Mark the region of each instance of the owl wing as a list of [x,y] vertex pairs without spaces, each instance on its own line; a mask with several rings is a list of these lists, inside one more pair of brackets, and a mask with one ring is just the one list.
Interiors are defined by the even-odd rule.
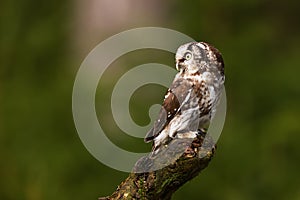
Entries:
[[186,98],[190,96],[190,94],[192,86],[190,82],[185,79],[181,78],[176,78],[178,79],[175,79],[171,86],[168,90],[165,96],[165,98],[159,113],[158,118],[154,123],[154,125],[146,135],[145,139],[144,140],[145,142],[149,142],[153,140],[169,123],[181,110],[181,105],[186,102]]

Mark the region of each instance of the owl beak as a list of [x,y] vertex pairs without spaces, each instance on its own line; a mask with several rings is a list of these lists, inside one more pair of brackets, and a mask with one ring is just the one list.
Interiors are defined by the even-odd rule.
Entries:
[[182,58],[180,59],[176,59],[176,68],[179,72],[184,66],[184,64],[183,64],[185,60],[186,59]]

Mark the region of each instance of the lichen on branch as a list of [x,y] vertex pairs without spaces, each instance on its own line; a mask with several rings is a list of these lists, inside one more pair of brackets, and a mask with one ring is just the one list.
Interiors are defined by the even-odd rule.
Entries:
[[146,156],[139,159],[133,168],[133,172],[118,186],[116,190],[111,196],[98,198],[99,200],[140,199],[151,200],[155,199],[160,200],[166,200],[170,199],[175,191],[184,184],[199,174],[203,169],[207,167],[215,151],[215,144],[212,138],[204,133],[200,133],[195,139],[181,139],[177,138],[173,140],[162,150],[163,154],[159,155],[153,155],[153,152]]

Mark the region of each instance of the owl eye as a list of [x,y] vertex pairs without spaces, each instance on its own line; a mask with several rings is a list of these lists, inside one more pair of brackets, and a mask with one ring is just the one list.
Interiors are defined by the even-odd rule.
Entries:
[[192,58],[192,54],[190,53],[186,53],[184,57],[185,57],[186,60],[188,60]]

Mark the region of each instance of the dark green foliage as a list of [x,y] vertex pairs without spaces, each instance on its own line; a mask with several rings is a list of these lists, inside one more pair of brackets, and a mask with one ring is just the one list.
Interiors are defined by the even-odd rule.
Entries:
[[[166,7],[165,19],[154,24],[141,23],[125,25],[113,33],[137,26],[163,26],[183,32],[198,40],[213,43],[222,53],[225,61],[226,85],[228,109],[224,130],[218,142],[218,151],[210,166],[201,175],[182,187],[174,196],[173,200],[186,199],[199,199],[199,195],[206,200],[221,199],[226,200],[279,199],[300,199],[299,187],[300,149],[300,86],[299,82],[300,66],[299,54],[300,50],[299,1],[238,1],[177,1],[169,1]],[[79,59],[72,49],[75,24],[73,5],[75,1],[2,0],[0,4],[0,159],[0,198],[9,200],[18,199],[38,200],[95,199],[112,193],[117,185],[129,175],[109,168],[101,164],[88,153],[77,135],[72,118],[71,97],[73,83],[76,72],[84,55]],[[110,139],[124,149],[142,152],[151,148],[141,140],[126,136],[114,125],[109,109],[110,93],[114,83],[125,71],[138,64],[163,60],[168,65],[173,66],[173,55],[157,51],[147,56],[147,52],[132,52],[133,58],[129,58],[120,65],[114,64],[108,71],[103,81],[105,89],[97,93],[97,112],[104,109],[105,113],[97,113],[99,118],[105,129],[111,130]],[[139,102],[144,101],[147,107],[154,103],[161,103],[164,93],[164,88],[153,86],[150,99],[140,89],[135,95],[131,105],[133,118],[140,124],[147,124],[149,120],[148,114]]]

